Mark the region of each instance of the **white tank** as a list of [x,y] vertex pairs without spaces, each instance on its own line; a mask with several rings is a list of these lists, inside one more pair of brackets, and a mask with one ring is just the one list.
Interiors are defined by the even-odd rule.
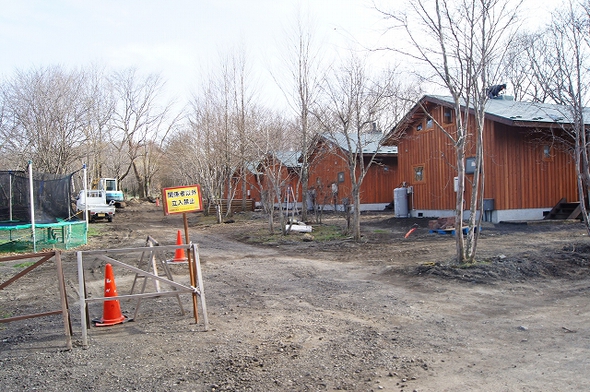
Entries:
[[408,205],[407,188],[404,187],[400,188],[394,188],[394,212],[396,217],[401,218],[407,218],[409,213],[408,210]]

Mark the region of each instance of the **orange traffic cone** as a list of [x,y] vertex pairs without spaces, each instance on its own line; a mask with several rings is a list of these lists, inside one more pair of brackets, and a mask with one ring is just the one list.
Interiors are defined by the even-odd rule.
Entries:
[[[186,256],[184,248],[178,248],[180,249],[176,249],[174,259],[170,260],[173,262],[186,262],[189,260]],[[182,245],[183,243],[180,230],[178,230],[177,234],[177,238],[176,245]]]
[[[92,320],[96,327],[105,326],[109,326],[119,324],[127,321],[127,317],[121,314],[120,304],[118,300],[105,300],[103,304],[103,318]],[[104,297],[117,297],[117,291],[111,264],[106,264],[105,269],[105,284]]]

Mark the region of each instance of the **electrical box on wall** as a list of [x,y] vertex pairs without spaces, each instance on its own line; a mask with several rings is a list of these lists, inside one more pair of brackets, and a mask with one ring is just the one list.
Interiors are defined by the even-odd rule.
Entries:
[[465,174],[474,174],[476,165],[475,164],[475,157],[470,157],[465,159]]
[[458,177],[454,177],[454,192],[458,192],[459,186]]

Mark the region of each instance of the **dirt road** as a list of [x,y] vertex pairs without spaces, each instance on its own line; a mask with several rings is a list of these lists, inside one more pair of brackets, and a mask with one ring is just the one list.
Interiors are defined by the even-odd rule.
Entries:
[[[50,391],[118,390],[163,391],[571,391],[590,390],[590,306],[589,241],[581,224],[541,225],[490,225],[483,227],[477,267],[459,268],[449,263],[456,247],[452,236],[428,233],[425,219],[408,239],[402,238],[415,221],[395,219],[385,213],[363,216],[363,244],[345,240],[301,242],[299,234],[256,246],[245,241],[266,224],[263,218],[241,220],[231,224],[203,225],[196,216],[189,219],[191,239],[199,244],[210,327],[206,333],[190,314],[181,315],[175,297],[144,300],[136,321],[105,328],[90,327],[88,349],[80,347],[80,322],[75,251],[64,254],[75,345],[72,351],[65,350],[60,316],[0,324],[0,383],[3,391],[41,390]],[[132,205],[117,215],[114,222],[93,225],[101,234],[92,238],[86,249],[142,246],[149,234],[163,244],[173,244],[183,221],[180,216],[166,217],[152,204]],[[25,284],[0,292],[0,314],[13,314],[34,307],[49,307],[56,286],[52,268],[44,267],[35,277],[26,278]],[[88,267],[89,290],[93,296],[102,296],[103,264],[98,262]],[[114,269],[119,294],[129,291],[134,276]],[[175,281],[188,281],[187,267],[174,264],[172,268]],[[136,302],[121,301],[121,309],[126,316],[134,313]],[[19,267],[4,265],[0,267],[1,280]],[[89,307],[93,317],[101,316],[100,304]],[[191,310],[190,296],[181,296],[185,310]],[[343,224],[342,218],[332,217],[326,222]]]

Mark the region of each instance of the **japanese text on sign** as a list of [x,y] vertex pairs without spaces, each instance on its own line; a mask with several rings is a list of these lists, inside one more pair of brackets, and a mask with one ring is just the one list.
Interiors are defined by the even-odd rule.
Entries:
[[200,189],[199,185],[192,185],[194,186],[189,186],[169,188],[165,188],[162,190],[164,209],[165,215],[169,214],[202,211],[202,202]]

